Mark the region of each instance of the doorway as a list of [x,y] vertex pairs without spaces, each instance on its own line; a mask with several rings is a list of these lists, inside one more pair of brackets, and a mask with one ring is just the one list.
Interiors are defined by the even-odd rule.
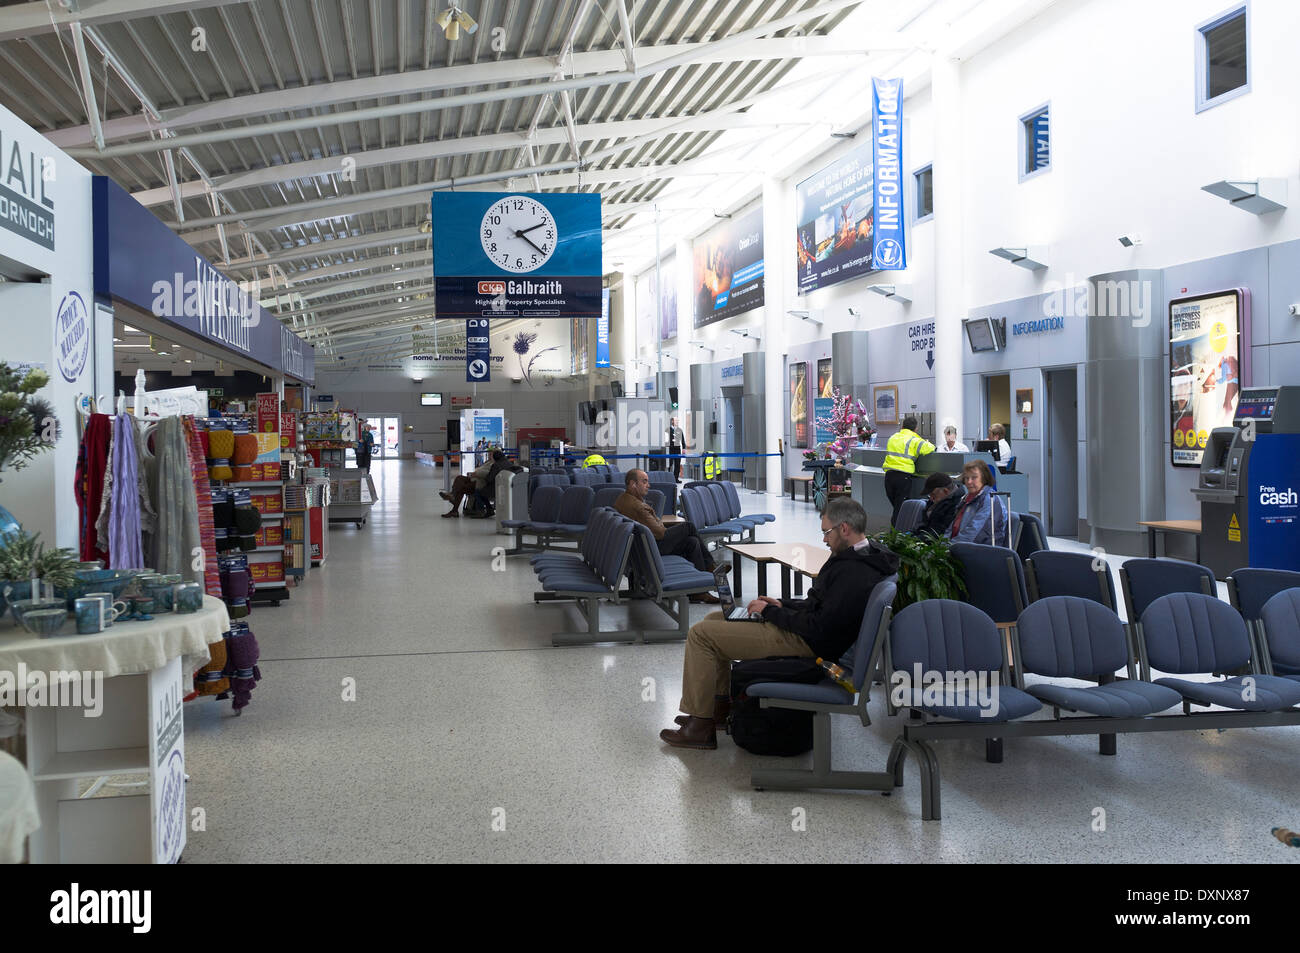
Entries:
[[400,416],[367,416],[364,421],[374,428],[375,438],[375,457],[382,459],[395,459],[400,456],[401,448],[401,427]]
[[741,451],[743,440],[743,409],[741,388],[722,388],[723,400],[723,430],[721,453],[736,453]]
[[1046,529],[1049,535],[1067,538],[1077,538],[1079,529],[1078,486],[1078,371],[1074,368],[1043,371],[1046,400],[1044,423],[1045,482],[1043,490]]
[[1012,431],[1010,426],[1011,414],[1010,374],[985,376],[985,403],[986,415],[982,434],[976,439],[983,439],[992,425],[996,423],[1002,424],[1006,428],[1009,439]]

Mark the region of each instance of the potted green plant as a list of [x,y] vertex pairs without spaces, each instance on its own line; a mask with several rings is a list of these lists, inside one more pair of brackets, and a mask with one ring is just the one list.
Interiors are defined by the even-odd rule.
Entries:
[[32,598],[31,583],[34,578],[60,589],[70,589],[75,583],[78,566],[77,555],[70,549],[47,550],[39,541],[39,533],[30,534],[20,529],[0,537],[0,605],[5,605],[4,590],[10,588],[8,599]]
[[915,536],[892,528],[874,537],[879,543],[897,555],[900,561],[897,593],[893,606],[894,615],[912,603],[935,598],[962,600],[967,592],[959,563],[952,555],[949,540],[924,534]]

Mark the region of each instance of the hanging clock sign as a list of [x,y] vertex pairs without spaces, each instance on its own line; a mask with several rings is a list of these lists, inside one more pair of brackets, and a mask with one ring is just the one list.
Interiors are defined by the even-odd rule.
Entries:
[[436,310],[439,317],[599,318],[601,311],[602,248],[599,195],[465,192],[435,192],[431,201]]

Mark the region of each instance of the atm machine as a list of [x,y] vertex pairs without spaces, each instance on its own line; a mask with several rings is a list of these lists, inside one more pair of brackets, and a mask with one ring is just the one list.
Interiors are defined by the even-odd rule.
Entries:
[[1300,386],[1243,387],[1232,426],[1212,430],[1202,458],[1198,486],[1192,490],[1201,503],[1202,523],[1201,560],[1221,580],[1236,569],[1246,567],[1300,570]]

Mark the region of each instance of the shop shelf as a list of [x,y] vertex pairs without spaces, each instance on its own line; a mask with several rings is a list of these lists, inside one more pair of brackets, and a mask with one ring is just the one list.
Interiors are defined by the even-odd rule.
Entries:
[[34,781],[61,780],[119,774],[146,773],[150,771],[148,746],[137,747],[61,752],[53,753],[33,774]]

